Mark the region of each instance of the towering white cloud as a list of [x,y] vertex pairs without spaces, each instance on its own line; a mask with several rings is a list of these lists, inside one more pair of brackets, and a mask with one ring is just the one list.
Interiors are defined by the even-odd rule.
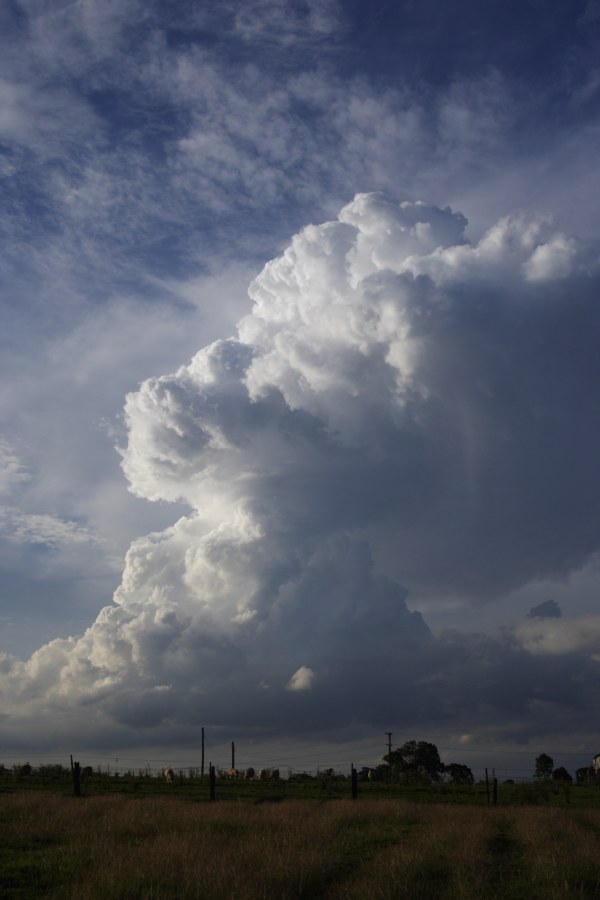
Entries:
[[[597,456],[600,425],[595,393],[599,366],[594,337],[598,325],[597,274],[579,263],[575,244],[540,222],[507,217],[474,245],[467,242],[463,215],[421,203],[393,203],[378,194],[362,194],[345,207],[335,221],[305,228],[250,286],[253,309],[238,325],[237,335],[206,347],[176,373],[147,380],[125,401],[129,443],[122,449],[123,469],[135,494],[152,500],[185,501],[191,512],[168,529],[134,542],[114,601],[83,636],[46,644],[27,663],[5,660],[6,704],[19,712],[94,703],[97,724],[160,730],[162,723],[234,722],[241,725],[319,729],[337,720],[382,721],[392,706],[408,720],[465,716],[478,707],[477,668],[486,654],[497,675],[520,667],[526,674],[518,715],[523,715],[536,678],[522,660],[540,658],[539,622],[522,628],[519,639],[501,644],[433,639],[421,616],[406,606],[407,589],[417,596],[459,595],[477,601],[542,576],[568,573],[597,552]],[[486,702],[510,706],[508,695]],[[389,684],[403,686],[391,702]]]

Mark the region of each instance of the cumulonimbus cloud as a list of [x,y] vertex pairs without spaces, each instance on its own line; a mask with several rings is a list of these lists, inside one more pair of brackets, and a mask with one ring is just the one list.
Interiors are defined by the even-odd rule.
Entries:
[[[51,642],[25,662],[4,660],[4,682],[12,709],[67,708],[75,702],[94,704],[99,720],[153,730],[166,720],[276,726],[287,718],[297,727],[318,727],[351,714],[372,722],[390,713],[386,686],[395,682],[405,687],[396,703],[409,718],[429,703],[433,715],[456,714],[456,676],[452,703],[445,703],[433,673],[465,658],[464,646],[436,643],[421,616],[406,606],[407,590],[419,596],[489,598],[538,577],[566,574],[599,550],[596,523],[600,497],[596,473],[600,419],[595,394],[600,369],[595,338],[598,325],[597,270],[582,263],[574,243],[542,222],[510,217],[499,222],[476,244],[467,242],[463,215],[421,203],[394,203],[377,194],[360,194],[334,220],[299,232],[279,258],[267,264],[251,286],[252,311],[240,321],[236,336],[210,344],[174,374],[148,379],[126,400],[129,443],[122,450],[122,466],[134,494],[153,500],[185,500],[191,511],[168,530],[138,539],[131,547],[115,599],[81,638]],[[499,671],[510,650],[497,651]]]

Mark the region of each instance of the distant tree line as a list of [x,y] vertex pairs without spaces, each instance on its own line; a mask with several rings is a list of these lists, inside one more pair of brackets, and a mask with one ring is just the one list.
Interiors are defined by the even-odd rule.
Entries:
[[[409,783],[433,783],[446,782],[456,784],[474,784],[473,771],[466,765],[459,763],[445,764],[441,761],[437,746],[431,742],[410,740],[398,748],[383,756],[384,765],[378,766],[376,771],[379,777],[391,776],[394,781]],[[573,778],[564,766],[555,767],[553,758],[542,752],[535,760],[534,779],[547,781],[552,780],[565,783],[571,783]]]
[[562,766],[555,768],[553,758],[543,752],[535,758],[535,765],[534,778],[537,780],[543,780],[547,781],[551,779],[557,781],[572,783],[573,779],[565,767]]

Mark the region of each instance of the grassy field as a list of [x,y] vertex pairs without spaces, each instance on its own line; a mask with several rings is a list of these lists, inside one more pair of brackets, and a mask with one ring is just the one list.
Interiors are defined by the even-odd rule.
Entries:
[[[209,796],[208,776],[201,777],[198,770],[183,769],[175,771],[175,784],[167,784],[164,777],[149,774],[144,770],[126,772],[118,775],[95,771],[92,777],[80,779],[82,795],[130,794],[140,797],[172,796],[199,801],[207,800]],[[299,777],[292,779],[283,778],[278,781],[261,782],[257,779],[245,782],[219,779],[216,788],[217,799],[225,801],[302,800],[348,799],[352,794],[349,778]],[[358,786],[360,799],[395,799],[422,803],[473,804],[486,805],[492,800],[491,783],[488,792],[485,783],[459,785],[447,783],[429,784],[410,784],[379,782],[361,782]],[[527,783],[502,783],[498,785],[498,801],[500,805],[533,805],[574,806],[584,808],[600,808],[600,789],[594,786],[572,785],[550,781],[538,781]],[[58,765],[38,767],[25,777],[0,768],[0,794],[34,790],[44,790],[69,794],[73,792],[73,781],[70,769]]]
[[28,790],[0,795],[0,897],[5,898],[154,898],[228,898],[239,900],[302,898],[496,898],[552,900],[556,898],[600,898],[600,809],[546,805],[492,806],[428,803],[382,798],[297,800],[265,795],[253,801],[238,799],[214,803],[177,796],[146,796],[129,793],[74,797],[49,791]]

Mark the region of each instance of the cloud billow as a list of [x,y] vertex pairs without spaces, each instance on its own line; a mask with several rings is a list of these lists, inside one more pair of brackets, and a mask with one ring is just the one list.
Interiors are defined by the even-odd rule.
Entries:
[[[461,214],[420,203],[394,203],[379,194],[358,194],[333,221],[303,229],[277,260],[268,263],[249,288],[253,310],[239,322],[236,336],[210,344],[174,374],[148,379],[125,401],[129,440],[121,452],[123,469],[135,494],[153,500],[184,501],[191,511],[168,529],[133,542],[115,600],[81,638],[46,644],[27,663],[8,662],[6,678],[24,709],[94,702],[100,720],[155,733],[163,721],[321,729],[356,716],[365,726],[404,716],[410,721],[467,716],[457,701],[462,689],[473,710],[484,699],[472,696],[481,659],[474,642],[434,639],[420,614],[408,610],[410,596],[486,600],[537,578],[566,574],[584,564],[599,548],[595,523],[600,499],[595,473],[600,425],[594,391],[600,372],[594,337],[598,328],[597,270],[581,262],[575,244],[539,221],[504,218],[473,246],[465,238],[466,220]],[[521,715],[533,693],[543,654],[529,652],[516,641],[492,645],[498,681],[517,659],[524,673]],[[392,682],[405,686],[391,701],[386,689]]]

